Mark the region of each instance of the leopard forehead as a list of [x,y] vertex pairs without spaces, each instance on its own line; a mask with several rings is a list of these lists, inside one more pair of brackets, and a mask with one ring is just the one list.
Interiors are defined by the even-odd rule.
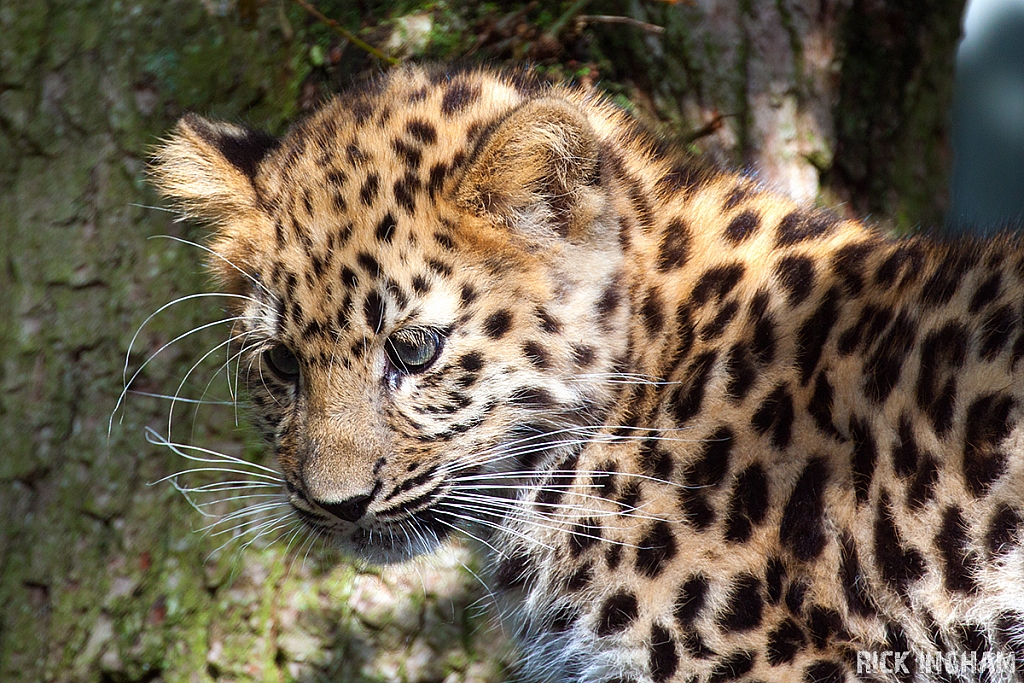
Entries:
[[[451,192],[474,159],[481,141],[522,102],[553,95],[579,101],[585,94],[570,89],[544,86],[524,76],[477,72],[456,74],[411,69],[400,70],[355,95],[335,99],[291,132],[261,164],[252,178],[263,229],[247,235],[248,247],[231,262],[245,261],[279,295],[278,323],[295,346],[322,335],[363,334],[415,322],[451,324],[454,310],[478,287],[471,282],[517,271],[530,275],[510,285],[509,298],[521,301],[524,290],[539,284],[537,262],[504,231],[494,230],[484,221],[463,230],[464,212],[453,205]],[[238,239],[219,242],[225,252],[240,252]],[[498,202],[493,191],[486,201]]]
[[[452,178],[462,169],[482,131],[523,97],[513,86],[497,79],[467,78],[432,84],[424,73],[402,73],[387,80],[385,85],[350,98],[334,100],[288,136],[254,181],[271,228],[258,252],[276,258],[262,269],[279,288],[283,277],[286,301],[302,301],[324,320],[337,289],[355,290],[372,281],[382,280],[375,296],[387,296],[395,306],[390,316],[400,316],[409,305],[411,294],[425,295],[441,280],[453,276],[454,220],[438,201]],[[372,309],[381,308],[366,291],[354,307],[371,311],[363,321],[377,333],[384,322]],[[341,319],[335,327],[346,327],[348,321]]]

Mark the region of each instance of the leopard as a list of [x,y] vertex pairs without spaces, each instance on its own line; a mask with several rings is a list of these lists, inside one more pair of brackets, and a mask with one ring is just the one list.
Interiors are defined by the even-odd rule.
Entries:
[[[1024,680],[1024,291],[1024,246],[1017,236],[955,239],[897,235],[829,210],[799,203],[755,179],[676,148],[594,86],[544,81],[527,70],[399,66],[331,99],[280,137],[187,113],[155,153],[151,177],[184,218],[210,225],[209,268],[232,303],[233,333],[255,424],[274,453],[294,515],[357,559],[380,564],[404,562],[458,538],[476,547],[500,618],[518,642],[518,675],[528,681],[662,683]],[[984,659],[943,668],[959,652]],[[989,652],[1007,667],[985,669]]]

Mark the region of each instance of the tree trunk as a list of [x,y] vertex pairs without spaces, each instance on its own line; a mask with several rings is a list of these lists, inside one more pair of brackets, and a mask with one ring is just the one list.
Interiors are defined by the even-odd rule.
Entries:
[[632,0],[631,16],[666,28],[663,35],[620,29],[600,32],[604,54],[615,55],[613,80],[632,80],[641,92],[651,94],[650,108],[666,121],[663,133],[738,168],[747,169],[770,186],[804,200],[835,206],[851,217],[866,217],[902,231],[940,226],[948,203],[949,145],[949,108],[952,98],[953,70],[965,0],[684,0],[675,5]]
[[[189,299],[156,316],[132,342],[140,323],[165,303],[206,289],[201,250],[178,240],[203,241],[204,228],[175,222],[145,182],[148,150],[183,111],[191,110],[280,132],[315,97],[326,53],[344,47],[343,67],[366,59],[293,3],[142,0],[135,3],[0,0],[0,464],[0,673],[2,681],[139,682],[437,680],[501,680],[502,639],[475,603],[485,593],[452,553],[404,573],[359,568],[309,542],[260,540],[241,550],[251,533],[217,550],[229,536],[194,532],[207,522],[169,483],[149,485],[189,465],[168,449],[146,442],[145,427],[165,435],[170,401],[146,394],[174,394],[185,376],[184,396],[230,400],[228,373],[215,379],[223,350],[189,377],[192,365],[227,337],[225,324],[201,330],[155,353],[180,335],[220,317],[220,303],[210,299]],[[676,4],[635,1],[629,15],[666,28],[664,34],[594,18],[624,12],[618,3],[596,3],[564,30],[577,33],[567,58],[597,63],[610,90],[628,93],[674,140],[757,173],[766,183],[812,200],[847,202],[846,209],[900,227],[937,222],[945,204],[948,104],[962,1],[909,1],[684,0]],[[179,404],[172,436],[270,465],[230,406]],[[471,3],[459,21],[437,9],[435,19],[472,32],[477,9]],[[350,4],[321,2],[322,11],[357,26]],[[141,371],[125,403],[118,405],[126,353],[130,372]],[[535,5],[520,16],[545,28]],[[377,5],[369,23],[389,15]],[[452,57],[436,44],[427,54]]]

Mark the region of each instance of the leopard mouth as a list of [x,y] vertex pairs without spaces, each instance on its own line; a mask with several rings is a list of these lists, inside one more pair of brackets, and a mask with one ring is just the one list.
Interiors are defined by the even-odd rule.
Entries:
[[393,564],[406,561],[420,555],[430,553],[448,539],[451,529],[438,519],[427,506],[409,515],[390,519],[367,515],[355,522],[342,520],[327,512],[313,511],[293,499],[292,506],[297,516],[313,534],[324,536],[345,553],[374,564]]

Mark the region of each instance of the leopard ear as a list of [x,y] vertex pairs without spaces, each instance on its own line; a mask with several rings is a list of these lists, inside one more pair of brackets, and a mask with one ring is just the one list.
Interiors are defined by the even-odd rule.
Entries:
[[187,215],[217,222],[251,211],[257,204],[256,190],[253,182],[261,161],[278,144],[278,140],[266,134],[225,123],[212,122],[194,114],[188,114],[180,120],[169,140],[156,151],[151,169],[155,183],[164,195],[176,201]]
[[463,208],[479,215],[489,217],[531,238],[580,238],[601,209],[599,148],[595,132],[582,111],[570,102],[553,98],[543,98],[522,104],[508,116],[482,141],[455,192],[455,200]]

